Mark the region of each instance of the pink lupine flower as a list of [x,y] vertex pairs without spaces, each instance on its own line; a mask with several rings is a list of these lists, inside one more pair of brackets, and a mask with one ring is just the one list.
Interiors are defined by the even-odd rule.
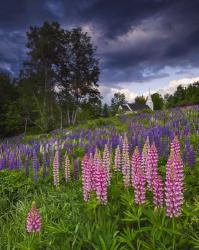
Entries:
[[70,161],[68,156],[66,153],[65,158],[65,177],[66,183],[70,178]]
[[124,186],[126,187],[130,186],[130,161],[128,152],[126,152],[123,160],[122,170],[123,178]]
[[136,172],[135,176],[134,177],[134,186],[135,198],[135,202],[138,204],[143,204],[145,201],[145,184],[146,182],[144,174],[142,169],[139,167]]
[[89,159],[87,155],[86,154],[83,158],[82,163],[82,175],[83,191],[83,196],[85,201],[88,201],[90,197],[91,187],[92,189],[91,182],[91,165]]
[[138,147],[136,147],[133,154],[132,159],[132,165],[131,163],[132,167],[131,175],[132,177],[132,184],[134,188],[135,186],[135,178],[137,174],[137,172],[140,168],[141,170],[141,157],[139,152]]
[[57,188],[59,185],[59,160],[58,151],[57,151],[54,158],[53,163],[53,176],[54,184]]
[[177,136],[176,136],[171,143],[171,151],[173,152],[174,158],[173,157],[175,169],[176,173],[177,174],[179,179],[180,179],[181,183],[183,183],[184,174],[183,173],[183,163],[180,153],[180,144],[178,139]]
[[116,171],[120,171],[121,169],[121,153],[119,145],[118,145],[115,151],[114,167],[115,172]]
[[148,154],[146,162],[146,178],[149,190],[152,191],[153,189],[153,181],[154,173],[157,173],[158,159],[158,155],[157,150],[155,144],[153,144],[150,148],[148,152]]
[[129,150],[128,139],[126,135],[126,133],[124,136],[122,148],[122,169],[123,179],[125,187],[128,187],[130,184],[130,167]]
[[123,163],[125,158],[126,152],[129,153],[129,147],[127,135],[125,134],[123,139],[122,148],[122,163]]
[[90,161],[92,161],[91,170],[91,189],[95,191],[96,189],[96,178],[97,170],[101,163],[100,155],[99,155],[97,150],[96,149],[95,154],[93,160],[91,156],[90,157]]
[[[145,167],[146,175],[147,182],[149,190],[153,192],[153,202],[156,207],[162,207],[163,203],[163,185],[161,177],[158,173],[158,155],[157,150],[155,146],[155,144],[153,144],[148,150],[148,154],[146,157]],[[146,143],[149,145],[149,142]]]
[[29,214],[28,212],[27,220],[27,224],[26,226],[27,232],[31,233],[34,232],[40,232],[41,230],[41,217],[39,213],[39,211],[36,207],[36,205],[34,201],[32,204],[32,209],[31,207]]
[[157,174],[157,175],[154,176],[153,183],[153,202],[156,207],[162,207],[163,205],[163,184],[161,176]]
[[177,136],[175,136],[171,143],[171,151],[175,152],[173,153],[176,154],[180,153],[180,144]]
[[106,169],[107,173],[107,181],[110,186],[111,173],[110,170],[110,155],[107,144],[106,143],[103,154],[102,163],[103,167]]
[[181,175],[180,176],[178,171],[179,167],[179,155],[176,155],[174,150],[172,147],[170,154],[170,156],[167,162],[166,175],[165,190],[166,202],[166,206],[167,216],[172,217],[178,217],[181,213],[181,207],[183,203],[183,186],[182,179],[183,179]]
[[125,134],[123,139],[122,148],[122,165],[123,167],[125,160],[126,162],[126,155],[129,154],[129,147],[127,135]]
[[105,205],[107,202],[107,185],[108,187],[107,178],[107,172],[105,168],[101,165],[100,164],[97,168],[96,177],[96,193],[97,199],[98,199],[100,203]]

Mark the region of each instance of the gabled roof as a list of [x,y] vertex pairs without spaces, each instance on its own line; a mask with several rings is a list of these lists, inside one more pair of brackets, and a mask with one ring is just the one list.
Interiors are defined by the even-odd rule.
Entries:
[[123,111],[127,112],[128,111],[132,111],[128,103],[124,104],[121,104],[119,108],[121,107]]
[[134,111],[142,110],[145,109],[149,109],[149,106],[145,104],[141,104],[133,103],[128,105],[130,106],[130,108]]
[[137,111],[146,109],[150,109],[148,105],[144,104],[130,103],[125,103],[127,104],[122,104],[121,106],[123,111]]

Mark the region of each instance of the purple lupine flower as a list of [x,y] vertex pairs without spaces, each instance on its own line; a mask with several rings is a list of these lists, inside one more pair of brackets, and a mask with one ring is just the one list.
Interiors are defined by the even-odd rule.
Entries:
[[14,154],[12,154],[9,161],[9,169],[12,170],[15,168],[15,158]]
[[138,147],[140,154],[142,151],[142,146],[143,146],[141,138],[139,139],[138,140],[137,147]]
[[74,180],[78,180],[79,164],[79,163],[77,159],[75,160],[74,161]]
[[29,176],[29,160],[28,156],[26,156],[25,163],[25,175],[28,176]]
[[34,232],[40,232],[41,230],[41,217],[39,211],[36,207],[35,201],[34,203],[33,201],[32,206],[30,212],[28,214],[27,218],[27,222],[26,226],[27,232],[31,233]]
[[20,155],[17,157],[17,167],[20,171],[22,168],[22,161]]
[[54,184],[57,188],[59,185],[59,160],[58,153],[57,151],[54,157],[53,166],[53,178]]
[[188,154],[188,158],[189,166],[192,167],[194,166],[195,162],[195,158],[194,151],[193,147],[189,147]]
[[166,159],[168,156],[168,141],[166,138],[163,143],[164,145],[163,144],[164,150],[163,154]]
[[198,142],[197,150],[197,154],[199,157],[199,144]]
[[0,160],[0,170],[4,169],[3,168],[3,166],[2,162],[3,162],[1,157]]
[[66,183],[70,178],[70,161],[68,156],[66,153],[65,158],[65,177]]
[[49,169],[50,167],[50,159],[49,154],[46,154],[46,165]]
[[34,149],[33,151],[33,155],[32,162],[34,174],[34,179],[36,183],[38,179],[38,175],[39,163],[37,157],[36,151]]

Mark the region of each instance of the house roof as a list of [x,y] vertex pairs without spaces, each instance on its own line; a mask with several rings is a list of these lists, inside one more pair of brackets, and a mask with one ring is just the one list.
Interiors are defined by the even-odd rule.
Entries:
[[119,108],[122,107],[120,108],[124,111],[132,111],[129,105],[130,104],[121,104]]
[[122,104],[121,106],[123,111],[137,111],[146,109],[150,109],[148,105],[144,104],[132,103],[125,103],[127,104]]
[[145,104],[141,104],[133,103],[129,105],[132,110],[137,111],[138,110],[149,109],[149,106]]

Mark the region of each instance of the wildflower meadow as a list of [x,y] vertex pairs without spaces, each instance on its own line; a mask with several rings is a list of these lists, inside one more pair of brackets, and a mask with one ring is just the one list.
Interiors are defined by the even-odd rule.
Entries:
[[54,250],[63,249],[101,249],[106,250],[129,249],[169,250],[173,249],[186,250],[199,249],[199,106],[195,105],[182,108],[176,108],[162,111],[146,112],[130,115],[120,115],[106,119],[100,118],[70,129],[55,130],[51,133],[34,136],[29,135],[0,142],[0,249],[50,249]]

